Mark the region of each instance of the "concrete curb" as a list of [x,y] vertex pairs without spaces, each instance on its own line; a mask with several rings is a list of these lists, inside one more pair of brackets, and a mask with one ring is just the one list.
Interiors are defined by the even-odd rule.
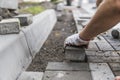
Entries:
[[30,26],[26,28],[22,28],[22,30],[24,33],[26,37],[28,44],[29,47],[31,51],[33,58],[35,55],[40,49],[46,40],[53,28],[57,20],[56,17],[55,11],[53,10],[47,10],[42,13],[38,15],[36,15],[33,19],[34,22],[30,25],[28,25]]
[[56,15],[54,10],[47,10],[42,13],[35,16],[33,20],[33,23],[27,27],[26,28],[22,28],[20,33],[18,34],[1,35],[0,36],[0,44],[1,42],[0,49],[0,80],[14,80],[19,79],[20,76],[23,71],[25,71],[27,67],[28,67],[31,62],[33,58],[40,49],[46,40],[53,28],[56,22]]
[[0,49],[0,58],[1,56],[0,61],[0,80],[16,80],[17,77],[21,72],[22,71],[26,69],[32,60],[31,55],[30,57],[30,52],[27,45],[27,42],[26,42],[24,34],[21,32],[22,33],[15,35],[17,34],[13,35],[6,35],[2,36],[1,34],[0,39],[0,44],[1,42]]

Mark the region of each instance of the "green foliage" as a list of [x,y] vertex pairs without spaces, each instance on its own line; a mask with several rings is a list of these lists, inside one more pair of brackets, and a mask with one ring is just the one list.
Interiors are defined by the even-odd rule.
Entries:
[[34,15],[35,15],[45,10],[45,8],[41,6],[32,6],[34,7],[30,7],[25,9],[22,9],[18,12],[23,13],[30,13]]
[[52,0],[50,1],[54,3],[57,4],[63,1],[64,0]]
[[27,5],[39,5],[41,3],[39,2],[22,2],[18,4],[22,6]]
[[59,0],[51,0],[51,2],[55,2]]

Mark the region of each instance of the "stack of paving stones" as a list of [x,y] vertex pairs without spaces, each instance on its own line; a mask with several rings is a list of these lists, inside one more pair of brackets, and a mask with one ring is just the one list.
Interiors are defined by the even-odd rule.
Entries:
[[[107,33],[109,32],[106,32],[99,35],[93,40],[90,42],[88,48],[69,47],[66,47],[65,54],[66,60],[70,60],[69,61],[61,62],[49,62],[44,75],[43,80],[114,80],[115,76],[119,76],[120,74],[120,42],[118,39],[114,39]],[[87,12],[83,9],[76,9],[72,10],[72,11],[74,19],[77,29],[77,30],[79,33],[90,20],[92,16],[92,15]]]
[[33,19],[32,14],[20,14],[22,15],[14,16],[14,18],[5,19],[1,19],[0,24],[0,35],[13,34],[18,34],[20,32],[20,28],[23,26],[24,28],[24,26],[28,26],[28,25],[32,24]]

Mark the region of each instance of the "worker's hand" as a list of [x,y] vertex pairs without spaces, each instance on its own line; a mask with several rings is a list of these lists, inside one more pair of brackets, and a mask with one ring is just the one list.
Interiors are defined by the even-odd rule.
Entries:
[[120,80],[120,76],[118,76],[114,79],[116,80]]
[[84,46],[87,47],[89,43],[89,41],[82,40],[79,36],[79,34],[75,34],[73,35],[72,35],[67,38],[66,39],[64,43],[64,46],[69,46],[82,47]]

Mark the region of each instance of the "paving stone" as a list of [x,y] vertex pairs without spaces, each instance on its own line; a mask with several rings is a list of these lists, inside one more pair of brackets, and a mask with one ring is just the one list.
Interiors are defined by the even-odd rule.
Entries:
[[86,51],[88,50],[85,51],[87,56],[96,56],[96,53],[100,51],[88,51],[90,50]]
[[91,16],[93,15],[87,14],[80,14],[79,17],[81,19],[91,19]]
[[87,21],[81,23],[84,28],[90,21],[90,19],[85,20]]
[[84,50],[91,51],[98,51],[99,50],[97,46],[94,42],[90,42],[88,46],[89,47]]
[[103,35],[103,36],[108,42],[113,43],[120,43],[120,40],[119,39],[115,39],[110,36],[107,36]]
[[[77,31],[80,32],[83,28],[82,24],[80,23],[87,21],[85,20],[89,20],[86,18],[86,16],[89,16],[87,15],[82,14],[79,10],[72,10],[73,15],[75,23],[76,23]],[[85,15],[85,18],[82,17],[84,17]]]
[[113,71],[120,71],[120,63],[109,63],[110,66]]
[[91,75],[89,71],[46,71],[44,76],[43,80],[92,80],[92,79]]
[[19,18],[20,22],[20,25],[23,26],[27,26],[31,24],[32,24],[33,20],[33,18],[32,14],[19,14],[21,15],[15,16],[15,18]]
[[80,48],[70,47],[66,47],[65,54],[65,56],[66,60],[77,61],[81,61],[82,62],[86,61],[86,57],[85,50],[84,48]]
[[113,71],[114,75],[116,76],[120,76],[120,71]]
[[26,70],[27,66],[28,67],[32,60],[32,58],[30,54],[30,51],[27,44],[24,34],[21,31],[20,34],[6,35],[0,35],[0,58],[1,56],[0,61],[0,79],[3,80],[16,80],[17,77],[18,79],[19,73],[20,75],[22,71]]
[[110,51],[104,51],[106,52],[100,51],[86,51],[87,58],[89,62],[120,62],[120,58],[118,54],[117,53],[117,52],[112,51],[114,52]]
[[105,38],[100,35],[99,35],[92,40],[90,41],[93,42],[97,42],[95,43],[99,42],[97,43],[102,42],[100,43],[105,42],[107,41],[104,39]]
[[76,9],[77,10],[72,10],[73,15],[74,19],[78,18],[80,13],[80,11]]
[[49,71],[89,71],[89,67],[88,63],[82,63],[68,62],[49,62],[47,67],[46,70]]
[[90,63],[89,65],[90,67],[93,80],[114,80],[114,76],[113,73],[107,63]]
[[0,24],[0,33],[1,35],[10,34],[18,34],[20,31],[20,25],[19,20],[15,18],[16,19],[6,19],[1,21]]
[[76,24],[77,30],[77,32],[80,32],[83,28],[84,27],[78,24]]
[[78,24],[83,25],[81,24],[88,21],[88,19],[87,19],[79,19],[77,20]]
[[110,51],[108,50],[114,51],[114,50],[110,44],[106,42],[97,42],[96,44],[98,45],[99,49],[105,51]]
[[120,50],[118,51],[116,51],[119,56],[120,54]]
[[120,50],[120,46],[119,48],[120,44],[120,40],[118,39],[113,39],[112,37],[108,36],[106,36],[108,37],[104,36],[106,40],[110,43],[113,48],[118,51]]
[[18,0],[0,0],[0,6],[1,8],[14,9],[18,9]]
[[87,56],[88,60],[88,62],[97,62],[95,63],[100,62],[120,62],[120,58],[118,57],[111,57],[99,56]]
[[81,14],[88,14],[88,13],[85,9],[81,8],[82,9],[78,9]]
[[26,39],[28,43],[28,45],[30,49],[33,56],[33,58],[36,54],[37,53],[38,53],[40,49],[43,45],[44,43],[47,39],[54,26],[55,25],[57,20],[56,17],[55,11],[52,9],[48,9],[50,10],[47,10],[33,17],[33,23],[30,25],[28,26],[30,27],[22,28],[22,31],[25,33]]
[[18,79],[19,80],[42,80],[43,76],[44,73],[42,72],[23,72]]
[[91,4],[87,3],[83,5],[86,5],[82,7],[85,11],[89,13],[91,16],[95,14],[96,10],[97,9],[93,9],[93,4]]
[[116,51],[120,51],[120,42],[118,43],[110,43],[112,46]]

